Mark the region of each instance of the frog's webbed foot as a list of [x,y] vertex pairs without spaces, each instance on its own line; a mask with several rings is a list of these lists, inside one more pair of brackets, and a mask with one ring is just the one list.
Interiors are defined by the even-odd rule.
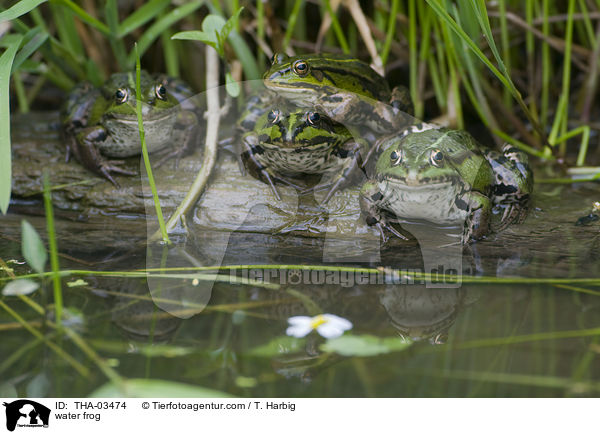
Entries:
[[105,161],[100,164],[97,169],[98,173],[100,174],[110,181],[115,187],[120,188],[119,183],[111,176],[111,172],[129,176],[134,176],[138,174],[137,172],[127,170],[117,166],[126,163],[121,160],[114,160],[109,163]]
[[385,229],[397,237],[403,240],[407,240],[409,239],[395,229],[388,218],[380,208],[380,204],[383,199],[375,181],[367,181],[360,190],[360,205],[362,213],[366,216],[365,222],[370,226],[376,226],[380,233],[383,243],[386,243],[389,238],[383,229]]

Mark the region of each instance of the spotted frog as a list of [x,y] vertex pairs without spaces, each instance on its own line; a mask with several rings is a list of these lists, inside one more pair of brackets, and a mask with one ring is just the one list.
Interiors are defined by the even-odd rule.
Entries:
[[[135,73],[115,73],[100,88],[96,87],[86,82],[78,85],[71,91],[62,112],[63,131],[67,146],[67,160],[72,153],[78,161],[88,169],[106,178],[118,187],[112,173],[135,175],[136,173],[122,168],[123,161],[113,159],[133,156],[141,153],[136,106]],[[197,136],[196,131],[198,120],[189,102],[194,93],[186,84],[177,79],[161,75],[151,75],[145,71],[141,71],[141,90],[142,112],[146,141],[149,152],[158,152],[165,154],[160,163],[174,156],[181,156],[191,148]],[[179,143],[173,143],[173,132],[180,127],[183,131],[183,137]]]
[[524,220],[533,186],[533,175],[524,153],[509,145],[505,145],[501,153],[482,148],[468,132],[425,126],[420,129],[414,127],[401,134],[384,137],[376,145],[380,152],[375,165],[374,172],[363,186],[360,193],[361,208],[369,225],[377,225],[385,239],[383,228],[399,235],[390,224],[395,218],[422,219],[437,223],[451,223],[464,222],[463,242],[482,239],[489,233],[492,210],[496,205],[504,210],[499,228]]
[[264,75],[263,80],[266,87],[299,107],[314,110],[351,129],[360,130],[367,129],[376,133],[392,133],[413,123],[413,107],[407,88],[400,86],[390,90],[386,81],[367,64],[357,59],[342,55],[326,54],[312,54],[290,57],[283,54],[275,54],[272,59],[272,66]]
[[349,131],[342,125],[334,122],[324,115],[314,111],[299,110],[293,106],[289,112],[285,105],[266,111],[258,117],[254,130],[245,134],[242,139],[242,160],[245,167],[252,176],[270,185],[275,196],[281,199],[274,182],[277,181],[302,190],[291,178],[306,174],[315,174],[332,175],[330,182],[319,188],[330,188],[323,202],[327,202],[337,190],[345,186],[361,172],[361,157],[369,147],[363,140],[355,140]]

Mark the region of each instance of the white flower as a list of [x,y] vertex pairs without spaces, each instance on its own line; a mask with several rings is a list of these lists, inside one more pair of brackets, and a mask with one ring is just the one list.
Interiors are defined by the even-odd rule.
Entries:
[[353,327],[352,323],[348,320],[332,314],[322,314],[314,317],[302,316],[295,316],[288,319],[289,326],[286,331],[286,334],[297,338],[301,338],[309,334],[312,330],[316,330],[322,336],[328,339],[340,337],[345,331],[349,330]]

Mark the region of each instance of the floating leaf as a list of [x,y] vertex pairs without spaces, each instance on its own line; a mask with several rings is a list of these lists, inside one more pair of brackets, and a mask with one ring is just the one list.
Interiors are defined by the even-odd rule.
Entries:
[[273,357],[278,355],[297,352],[303,348],[305,344],[305,340],[287,336],[280,336],[263,345],[252,349],[246,354],[253,356],[264,357]]
[[27,279],[18,279],[9,282],[2,290],[2,294],[6,296],[27,295],[32,293],[39,288],[39,284],[37,282]]
[[119,384],[112,383],[108,383],[95,390],[90,396],[96,398],[114,398],[119,397],[142,398],[157,398],[166,397],[189,398],[193,397],[206,398],[231,398],[233,396],[220,391],[210,389],[181,383],[160,380],[142,379],[131,379],[124,381],[122,389]]
[[41,239],[37,232],[29,222],[22,220],[22,252],[24,257],[32,268],[39,273],[43,273],[47,257],[47,252]]
[[320,346],[321,350],[327,352],[334,352],[343,356],[356,356],[365,357],[388,353],[396,351],[400,351],[410,346],[411,342],[404,341],[400,338],[381,338],[369,335],[346,335],[335,339],[331,339]]

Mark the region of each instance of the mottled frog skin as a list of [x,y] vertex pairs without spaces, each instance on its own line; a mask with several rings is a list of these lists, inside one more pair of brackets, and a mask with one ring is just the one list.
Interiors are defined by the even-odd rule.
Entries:
[[[115,73],[107,80],[104,85],[98,88],[86,82],[78,85],[71,91],[62,112],[63,131],[67,148],[67,158],[72,153],[80,163],[90,170],[104,177],[118,186],[111,173],[130,175],[137,174],[119,167],[123,162],[111,158],[123,158],[141,154],[141,150],[136,109],[135,73]],[[182,155],[191,148],[197,136],[198,118],[192,110],[182,109],[182,104],[189,106],[188,100],[193,96],[192,90],[180,80],[162,75],[151,75],[145,71],[141,72],[141,100],[143,104],[142,112],[146,141],[149,152],[160,152],[166,154],[161,162],[171,157]],[[184,132],[182,140],[174,143],[173,136],[175,128],[182,128]]]
[[468,132],[439,128],[425,124],[425,126],[415,126],[402,133],[382,138],[377,144],[379,153],[373,174],[361,190],[361,207],[369,225],[377,225],[383,236],[385,228],[398,235],[390,223],[398,218],[421,219],[436,223],[455,223],[464,221],[463,242],[482,239],[489,233],[492,208],[498,205],[504,208],[500,229],[513,222],[519,222],[525,218],[533,186],[533,175],[524,153],[507,144],[500,153],[482,148]]
[[266,87],[299,107],[314,110],[349,128],[359,130],[368,129],[376,133],[391,133],[412,124],[413,106],[407,89],[399,86],[391,91],[386,81],[367,64],[357,59],[342,55],[326,54],[310,54],[292,57],[280,53],[273,56],[271,68],[264,74],[263,80]]
[[258,118],[254,130],[245,134],[242,140],[243,149],[242,160],[247,170],[256,178],[270,185],[275,196],[280,200],[280,196],[275,186],[275,180],[300,189],[290,177],[296,177],[305,174],[315,174],[332,175],[332,181],[320,188],[330,188],[323,202],[328,201],[337,190],[345,186],[361,172],[361,154],[367,150],[365,142],[355,140],[345,127],[333,122],[327,117],[316,112],[300,110],[296,108],[283,105],[265,112]]

